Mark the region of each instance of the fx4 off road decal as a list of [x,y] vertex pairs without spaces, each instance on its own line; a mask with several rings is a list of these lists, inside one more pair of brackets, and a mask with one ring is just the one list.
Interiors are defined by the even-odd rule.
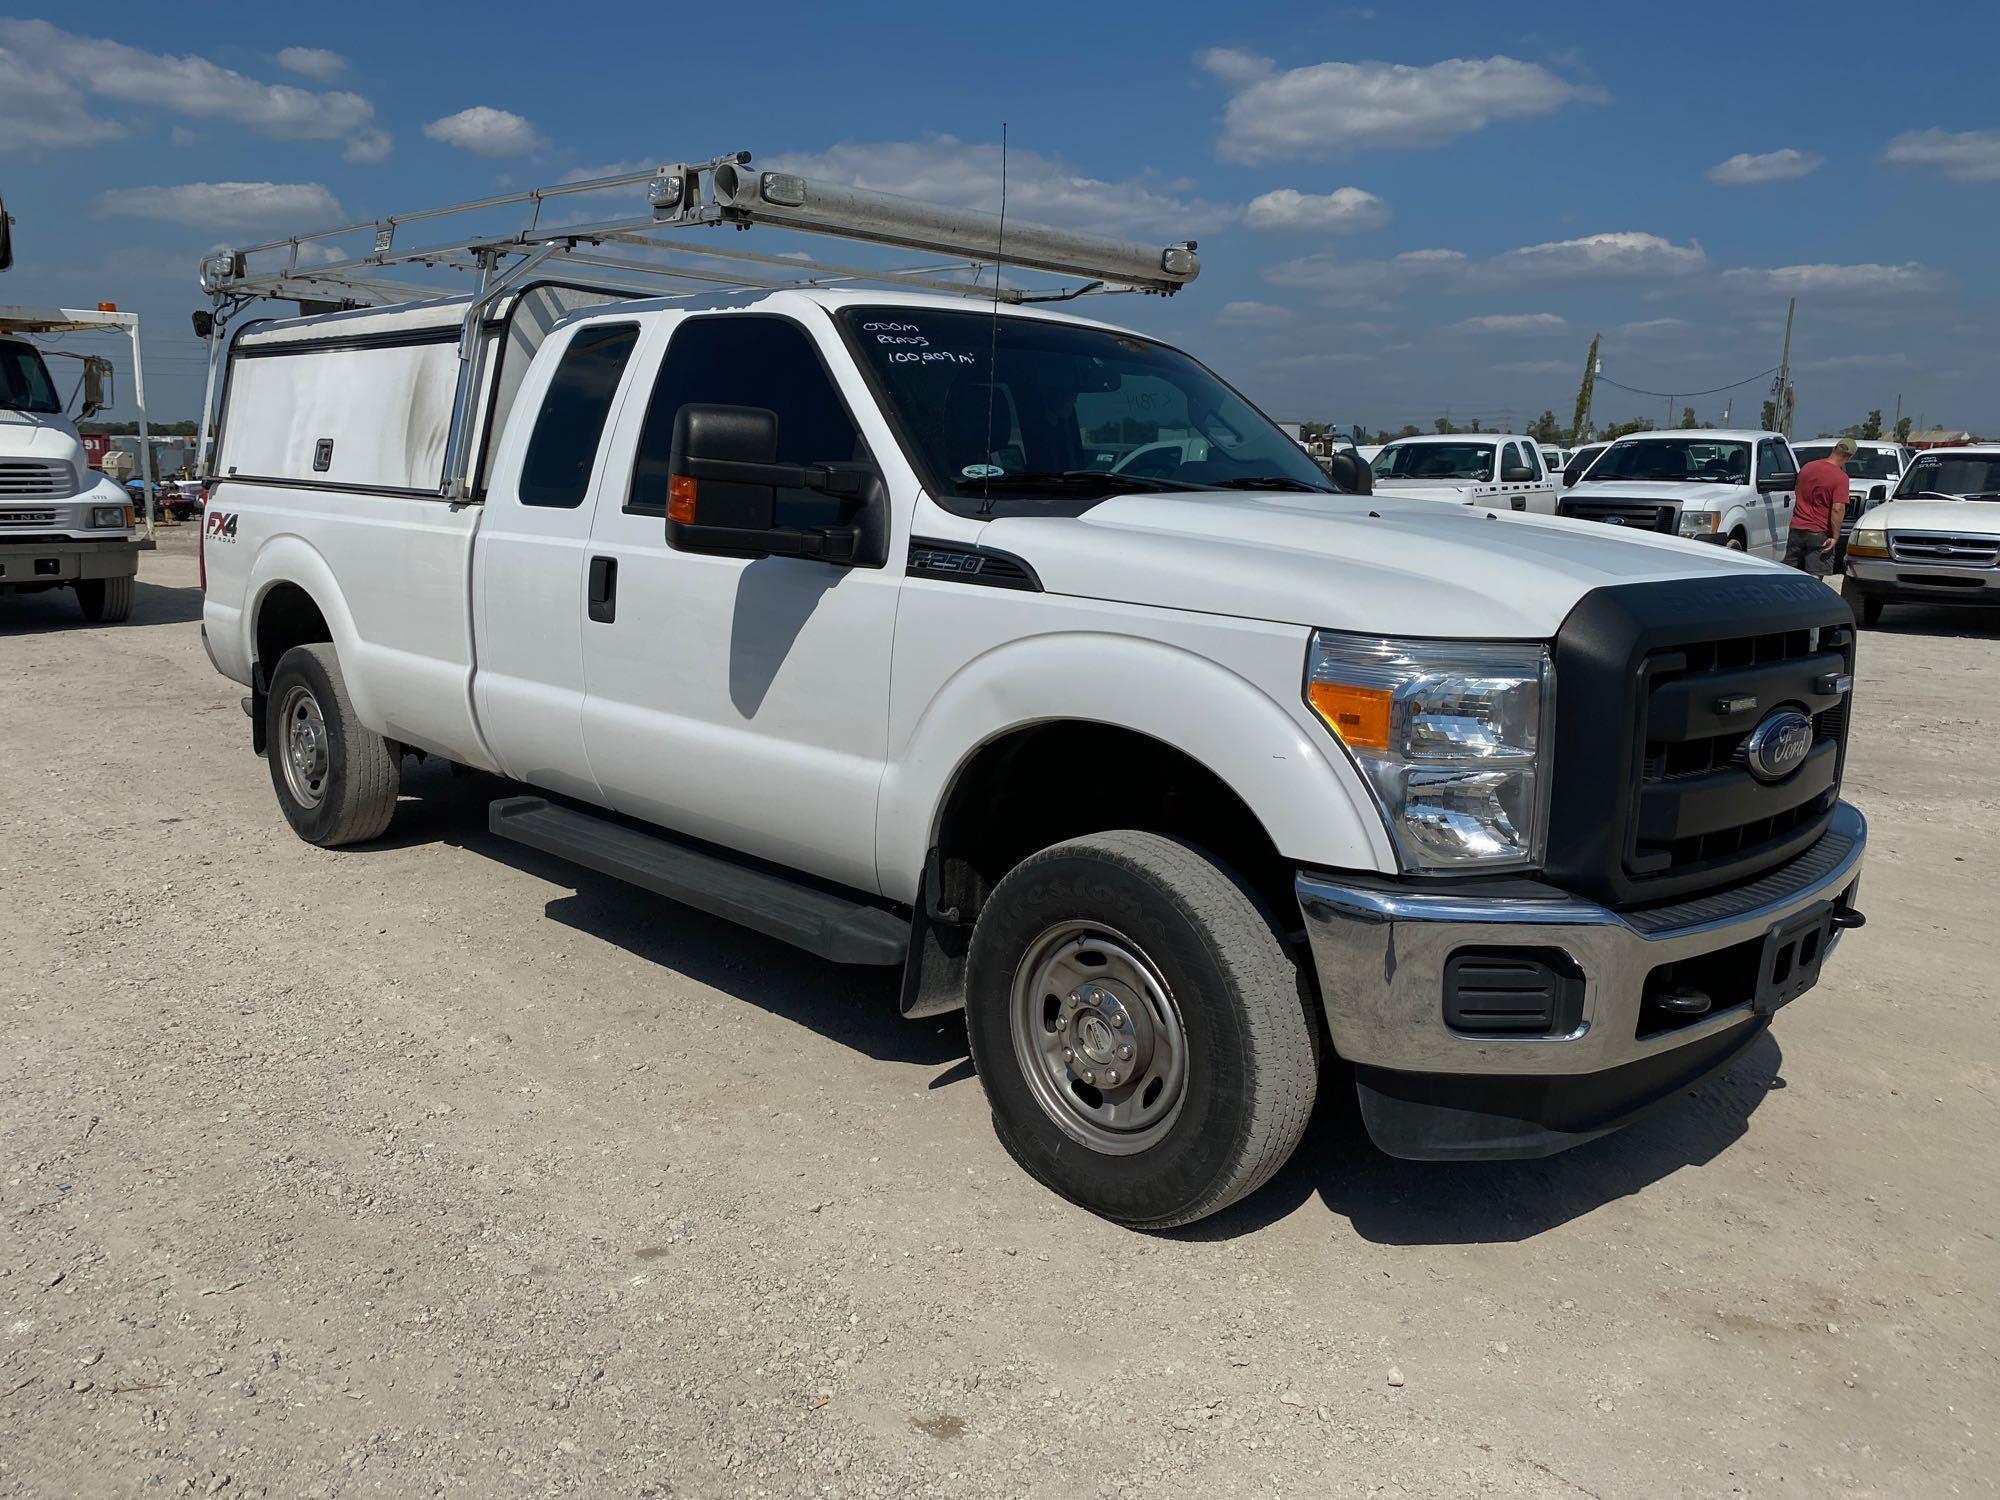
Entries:
[[237,536],[239,513],[210,512],[205,518],[205,540],[234,542]]

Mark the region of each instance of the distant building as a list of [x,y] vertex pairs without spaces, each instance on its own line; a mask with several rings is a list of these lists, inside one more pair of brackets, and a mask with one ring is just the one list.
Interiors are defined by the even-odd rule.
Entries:
[[1916,449],[1926,449],[1962,445],[1980,440],[1972,432],[1940,429],[1927,429],[1911,432],[1907,443]]

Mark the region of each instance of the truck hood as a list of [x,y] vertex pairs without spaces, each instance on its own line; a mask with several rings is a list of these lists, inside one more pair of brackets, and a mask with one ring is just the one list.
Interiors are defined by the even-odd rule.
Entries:
[[1701,543],[1554,517],[1506,513],[1381,494],[1365,496],[1207,492],[1129,495],[1106,500],[1077,517],[1004,516],[985,525],[978,543],[1011,552],[1031,565],[1051,593],[1317,627],[1463,638],[1547,638],[1583,595],[1603,585],[1784,570],[1776,565]]
[[1866,511],[1861,523],[1872,528],[1957,534],[2000,535],[2000,501],[1952,501],[1911,497],[1878,504]]
[[1684,510],[1726,510],[1731,504],[1746,504],[1758,493],[1749,486],[1709,482],[1595,480],[1580,482],[1564,491],[1565,498],[1579,500],[1635,500],[1651,503],[1675,502]]
[[84,466],[84,451],[75,430],[65,417],[0,409],[0,457],[33,458],[68,462],[80,471]]

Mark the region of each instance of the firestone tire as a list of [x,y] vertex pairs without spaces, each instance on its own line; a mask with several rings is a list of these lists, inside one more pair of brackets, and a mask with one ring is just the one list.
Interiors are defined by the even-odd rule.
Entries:
[[1148,832],[1114,831],[1069,841],[1028,857],[997,884],[977,920],[968,959],[967,1022],[972,1055],[1003,1146],[1031,1176],[1083,1208],[1128,1227],[1162,1229],[1204,1218],[1259,1188],[1287,1161],[1308,1125],[1318,1081],[1318,1030],[1306,981],[1256,897],[1240,880],[1191,845]]
[[136,579],[129,576],[81,580],[73,585],[79,606],[85,618],[92,623],[120,623],[129,619],[133,609]]
[[307,842],[327,848],[379,838],[392,820],[399,788],[399,764],[385,740],[362,725],[347,694],[334,648],[327,643],[293,647],[279,659],[266,702],[266,755],[279,804],[295,832]]

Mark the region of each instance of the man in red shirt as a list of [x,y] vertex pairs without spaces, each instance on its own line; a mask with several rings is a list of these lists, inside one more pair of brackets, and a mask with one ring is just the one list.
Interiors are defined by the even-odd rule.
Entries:
[[1783,562],[1817,577],[1825,577],[1834,553],[1849,489],[1845,467],[1857,451],[1854,439],[1843,437],[1835,443],[1828,458],[1808,462],[1799,473]]

